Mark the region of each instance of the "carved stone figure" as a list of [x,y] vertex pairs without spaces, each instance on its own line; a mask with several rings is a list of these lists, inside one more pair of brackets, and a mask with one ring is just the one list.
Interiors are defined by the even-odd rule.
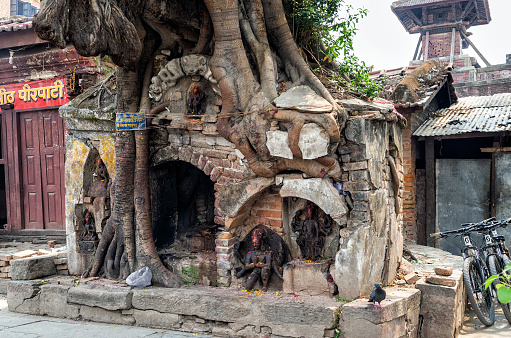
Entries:
[[99,158],[96,163],[96,169],[93,175],[93,181],[89,189],[88,195],[92,197],[107,197],[108,193],[109,177],[107,169],[103,161]]
[[297,242],[301,252],[303,259],[315,261],[316,260],[322,258],[324,244],[326,236],[330,235],[332,228],[332,221],[330,217],[313,203],[309,201],[304,209],[298,211],[294,217],[292,223],[292,227],[293,231],[298,233]]
[[290,251],[283,239],[277,234],[270,229],[260,224],[259,224],[247,235],[243,241],[235,244],[235,253],[243,265],[236,270],[236,277],[240,278],[249,273],[246,284],[246,290],[252,290],[258,281],[259,281],[264,291],[268,290],[268,285],[272,272],[276,272],[277,276],[282,277],[282,266],[290,260]]
[[79,248],[79,253],[91,254],[94,253],[96,247],[98,242],[98,237],[95,228],[95,223],[93,214],[88,209],[84,209],[83,216],[81,224],[82,228],[82,232],[81,232],[78,240]]

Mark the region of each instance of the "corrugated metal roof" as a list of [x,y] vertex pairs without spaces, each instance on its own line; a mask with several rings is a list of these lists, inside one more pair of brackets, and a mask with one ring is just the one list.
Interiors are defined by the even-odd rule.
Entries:
[[448,108],[440,110],[431,114],[429,119],[424,122],[413,134],[415,136],[442,136],[471,133],[472,132],[498,132],[511,131],[511,93],[505,93],[491,96],[470,97],[460,98],[457,103]]
[[15,17],[1,18],[0,19],[0,32],[6,32],[13,31],[24,30],[32,28],[32,17],[13,16]]

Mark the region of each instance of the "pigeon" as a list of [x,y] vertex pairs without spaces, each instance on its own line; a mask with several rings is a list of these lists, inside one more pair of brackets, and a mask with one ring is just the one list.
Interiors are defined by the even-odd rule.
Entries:
[[379,283],[375,283],[374,286],[374,288],[371,294],[370,295],[369,302],[373,302],[374,307],[379,307],[375,304],[376,302],[378,303],[380,308],[382,308],[381,303],[386,297],[386,291],[383,289],[381,287]]

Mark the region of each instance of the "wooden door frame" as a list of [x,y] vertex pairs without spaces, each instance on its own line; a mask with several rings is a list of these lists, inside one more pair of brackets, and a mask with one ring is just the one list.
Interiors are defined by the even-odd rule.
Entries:
[[[37,112],[45,110],[58,110],[59,106],[53,106],[19,110],[15,110],[13,104],[0,105],[2,118],[2,136],[3,140],[2,144],[4,157],[6,164],[5,176],[6,184],[7,224],[7,229],[0,231],[0,233],[7,233],[11,235],[61,235],[65,234],[65,184],[64,179],[61,186],[63,221],[64,230],[48,230],[44,229],[40,230],[28,230],[22,229],[23,221],[23,210],[22,179],[20,151],[19,145],[20,141],[19,128],[19,117],[20,113],[31,112]],[[59,160],[62,170],[65,170],[65,152],[59,152]],[[7,137],[8,126],[12,133],[11,137]],[[65,140],[63,134],[63,141],[65,147]]]

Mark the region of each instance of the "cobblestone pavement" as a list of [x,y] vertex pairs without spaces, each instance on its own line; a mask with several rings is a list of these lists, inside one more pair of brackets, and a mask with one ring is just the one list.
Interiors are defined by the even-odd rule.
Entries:
[[161,338],[205,337],[211,338],[214,336],[188,333],[173,331],[132,326],[98,323],[55,318],[44,316],[38,316],[9,312],[7,306],[7,301],[4,295],[0,295],[0,337],[5,338],[23,337],[30,338],[65,338],[69,337],[78,338],[84,337],[93,338],[133,338],[138,337]]
[[467,338],[488,338],[492,337],[507,338],[511,338],[511,326],[505,317],[502,311],[498,305],[496,308],[496,318],[494,326],[487,327],[482,324],[477,317],[474,312],[470,308],[469,304],[465,313],[464,325],[460,333],[460,337]]

